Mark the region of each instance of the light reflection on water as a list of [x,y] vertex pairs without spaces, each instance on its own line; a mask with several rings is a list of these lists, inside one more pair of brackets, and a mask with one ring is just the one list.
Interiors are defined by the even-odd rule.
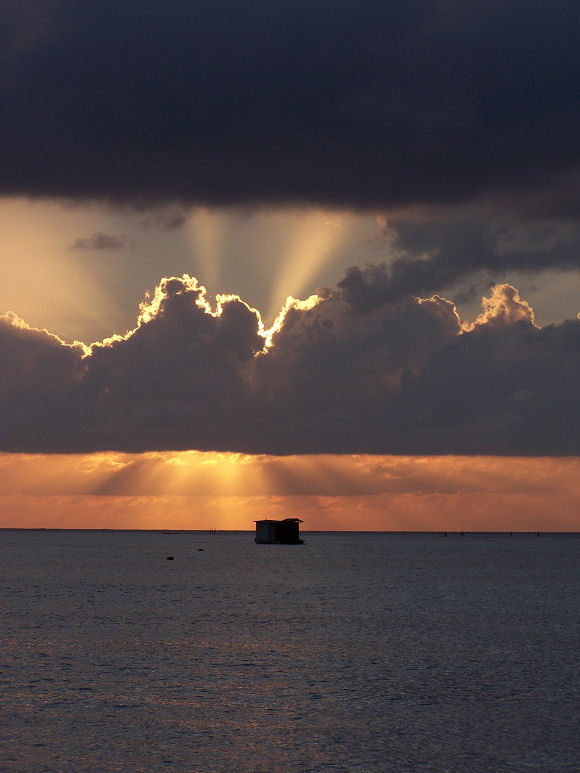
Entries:
[[255,546],[250,533],[2,532],[2,639],[0,768],[12,771],[370,771],[562,771],[579,769],[580,745],[576,715],[579,697],[578,644],[580,637],[580,540],[576,537],[536,537],[361,534],[306,534],[305,546]]

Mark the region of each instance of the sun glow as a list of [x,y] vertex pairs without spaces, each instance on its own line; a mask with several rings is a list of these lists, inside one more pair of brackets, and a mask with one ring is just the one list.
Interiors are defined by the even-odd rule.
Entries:
[[0,528],[46,528],[251,529],[255,518],[297,515],[304,519],[306,530],[337,530],[574,531],[578,529],[577,504],[580,497],[580,458],[421,457],[312,455],[283,457],[190,451],[178,453],[55,455],[24,455],[0,454]]

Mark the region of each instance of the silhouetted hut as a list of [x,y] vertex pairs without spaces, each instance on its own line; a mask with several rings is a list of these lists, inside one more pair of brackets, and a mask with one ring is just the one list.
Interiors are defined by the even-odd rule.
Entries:
[[258,544],[302,544],[305,542],[300,538],[299,531],[299,524],[303,522],[298,518],[287,518],[282,521],[266,519],[255,521],[256,529],[255,542]]

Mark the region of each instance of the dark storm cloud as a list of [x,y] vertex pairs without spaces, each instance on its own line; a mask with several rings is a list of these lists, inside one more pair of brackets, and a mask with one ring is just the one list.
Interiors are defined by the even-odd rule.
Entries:
[[504,280],[509,272],[524,272],[530,274],[551,270],[571,271],[580,269],[580,229],[570,227],[563,236],[557,224],[546,222],[542,226],[525,223],[525,229],[534,241],[534,246],[513,246],[501,249],[501,239],[509,234],[509,225],[481,219],[470,219],[461,221],[433,220],[418,221],[394,220],[389,222],[390,247],[397,256],[389,265],[350,268],[339,285],[348,301],[355,307],[367,308],[369,304],[381,304],[410,294],[423,295],[469,283],[479,275],[484,277],[489,285]]
[[8,365],[0,375],[0,451],[166,450],[171,449],[225,450],[279,454],[299,453],[514,454],[520,455],[579,454],[578,418],[580,414],[580,319],[541,329],[535,326],[533,311],[511,285],[498,285],[484,302],[482,313],[470,328],[463,327],[452,303],[438,296],[423,300],[409,297],[379,302],[381,273],[366,279],[367,305],[361,292],[354,298],[345,288],[325,289],[317,306],[290,309],[268,349],[257,313],[235,297],[221,300],[221,311],[211,312],[196,281],[187,277],[163,279],[152,300],[143,304],[137,328],[130,333],[97,346],[85,357],[80,346],[67,346],[48,333],[29,329],[11,314],[0,319],[0,357]]
[[70,245],[70,249],[79,250],[112,250],[125,249],[127,242],[126,237],[122,235],[112,235],[101,232],[97,232],[89,237],[83,238],[79,237]]
[[142,201],[178,200],[222,204],[312,202],[341,206],[372,207],[454,200],[501,193],[505,202],[521,199],[545,212],[577,211],[578,136],[580,63],[577,53],[579,21],[576,2],[532,0],[524,6],[505,2],[432,3],[421,0],[354,3],[329,1],[207,2],[105,0],[30,2],[8,0],[1,5],[0,138],[0,193]]

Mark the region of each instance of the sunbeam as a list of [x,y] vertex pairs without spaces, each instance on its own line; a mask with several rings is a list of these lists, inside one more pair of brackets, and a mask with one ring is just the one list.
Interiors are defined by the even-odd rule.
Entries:
[[262,309],[265,323],[272,324],[289,296],[298,298],[312,293],[314,283],[323,282],[322,271],[337,259],[337,251],[349,239],[353,246],[367,235],[372,226],[370,217],[361,226],[361,219],[350,213],[307,209],[246,211],[200,208],[193,209],[186,226],[196,272],[212,296],[220,292],[237,293]]
[[345,231],[351,219],[351,215],[319,211],[308,211],[295,216],[294,222],[289,227],[279,273],[273,287],[267,316],[268,320],[278,312],[280,297],[285,294],[300,297],[306,292],[310,282],[333,258],[333,251],[345,237]]
[[204,278],[203,280],[213,293],[220,289],[222,277],[222,267],[224,256],[225,226],[224,220],[229,216],[226,212],[203,207],[199,207],[194,209],[187,221],[186,226],[188,236],[192,247],[194,264],[197,272]]

